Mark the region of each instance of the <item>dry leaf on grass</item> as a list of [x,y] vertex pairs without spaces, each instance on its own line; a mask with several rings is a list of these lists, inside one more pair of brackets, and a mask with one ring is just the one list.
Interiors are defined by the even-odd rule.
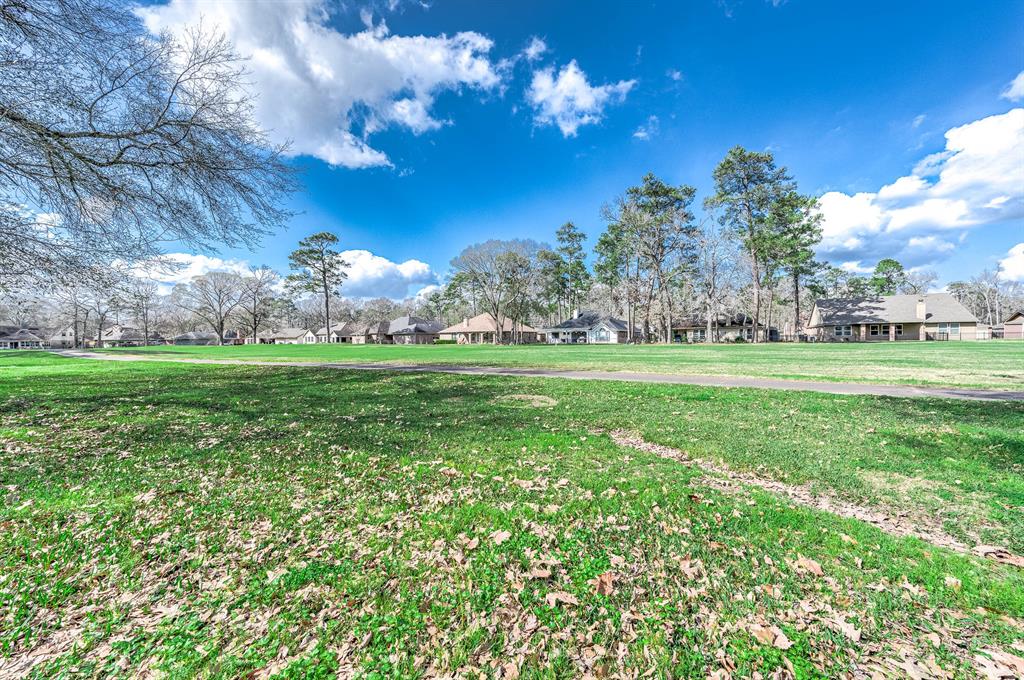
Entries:
[[507,531],[501,530],[493,532],[490,536],[491,540],[496,544],[494,545],[500,545],[506,541],[511,537],[511,533]]
[[1018,679],[1024,677],[1024,658],[1005,652],[989,649],[984,649],[982,654],[976,654],[974,659],[982,675],[991,680]]
[[766,627],[759,624],[754,624],[749,627],[749,632],[760,642],[767,645],[771,645],[782,650],[788,650],[793,644],[784,633],[776,626],[772,626]]
[[594,588],[595,593],[608,596],[612,595],[615,591],[614,582],[615,576],[613,572],[606,572],[587,582]]
[[998,562],[1024,568],[1024,556],[1016,555],[1010,552],[1007,548],[998,546],[986,545],[979,545],[972,550],[977,555],[991,559]]
[[549,592],[545,597],[545,601],[547,605],[553,607],[559,604],[572,605],[578,605],[578,599],[570,593],[563,591]]
[[795,565],[799,570],[807,572],[820,577],[824,575],[822,568],[818,562],[814,560],[798,554],[798,558],[795,563]]

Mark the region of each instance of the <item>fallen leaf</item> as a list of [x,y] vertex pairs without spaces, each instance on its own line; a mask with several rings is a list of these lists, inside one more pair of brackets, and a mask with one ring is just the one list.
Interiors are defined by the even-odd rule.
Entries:
[[614,583],[615,575],[611,572],[606,572],[587,582],[593,586],[596,593],[602,595],[610,596],[615,593]]
[[863,633],[853,625],[847,622],[842,617],[838,616],[829,621],[832,627],[854,642],[859,642]]
[[563,591],[555,591],[553,592],[549,592],[545,597],[545,601],[547,605],[553,607],[558,605],[559,603],[567,605],[578,605],[578,599],[570,593]]
[[812,559],[799,555],[796,564],[798,568],[820,577],[824,575],[822,568],[818,562]]
[[988,558],[998,562],[1012,565],[1024,568],[1024,556],[1016,555],[1012,553],[1005,547],[986,545],[979,545],[974,548],[974,553],[980,556]]
[[499,530],[492,533],[490,537],[495,544],[496,545],[500,545],[506,541],[511,537],[511,533],[503,530]]

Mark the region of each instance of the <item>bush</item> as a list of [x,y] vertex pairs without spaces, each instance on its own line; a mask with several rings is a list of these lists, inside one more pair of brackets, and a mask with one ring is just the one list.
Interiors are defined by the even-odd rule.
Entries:
[[447,339],[435,339],[433,344],[438,345],[452,345],[457,344],[457,340]]

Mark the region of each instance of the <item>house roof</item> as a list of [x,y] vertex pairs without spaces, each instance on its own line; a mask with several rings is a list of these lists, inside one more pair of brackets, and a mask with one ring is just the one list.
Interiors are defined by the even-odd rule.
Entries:
[[303,328],[282,328],[273,331],[267,336],[271,338],[295,338],[305,336],[310,330]]
[[[346,328],[353,325],[352,322],[332,321],[331,324],[331,332],[335,334],[341,335]],[[316,336],[326,336],[327,332],[327,327],[325,326],[319,328],[316,332]]]
[[1024,322],[1024,310],[1018,310],[1006,318],[1003,322],[1004,324],[1011,323],[1015,324],[1019,322]]
[[[448,334],[472,332],[494,332],[496,328],[496,322],[490,313],[483,313],[443,329],[438,332],[442,334]],[[511,319],[505,318],[502,327],[502,332],[510,332],[514,329]],[[518,329],[524,332],[533,333],[537,330],[525,324]]]
[[436,334],[440,332],[445,325],[440,322],[413,316],[404,316],[394,319],[389,323],[388,334],[395,335],[428,334]]
[[607,315],[592,311],[583,312],[572,318],[555,325],[545,328],[544,331],[555,331],[588,330],[602,326],[614,331],[628,331],[628,323],[624,320]]
[[43,342],[43,339],[28,329],[21,328],[0,338],[0,340],[7,341],[32,342]]
[[176,335],[171,339],[175,341],[180,340],[217,340],[217,334],[209,331],[192,331]]
[[339,335],[350,336],[381,335],[388,335],[389,322],[383,321],[370,323],[352,324],[350,329],[347,324],[344,332],[339,333]]
[[[929,293],[920,295],[902,295],[856,298],[827,298],[818,300],[812,313],[812,320],[815,320],[815,311],[819,316],[817,323],[808,327],[870,323],[913,323],[923,321],[927,323],[958,322],[977,323],[976,317],[952,296],[946,293]],[[920,319],[917,315],[917,302],[923,299],[925,304],[925,319]]]

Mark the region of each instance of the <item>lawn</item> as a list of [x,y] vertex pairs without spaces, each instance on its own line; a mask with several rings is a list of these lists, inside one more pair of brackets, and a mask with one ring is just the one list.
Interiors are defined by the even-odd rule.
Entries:
[[[42,353],[0,353],[0,494],[0,675],[224,677],[525,677],[836,677],[856,672],[931,677],[972,677],[988,669],[1011,669],[1024,654],[1024,568],[972,554],[978,545],[1002,545],[1010,557],[1024,553],[1024,405],[644,384],[275,367],[84,361]],[[955,551],[818,509],[762,486],[773,484],[814,494],[944,536],[962,548]],[[685,356],[693,348],[661,348]]]
[[376,345],[270,345],[215,347],[168,346],[109,350],[163,356],[263,360],[413,364],[455,364],[480,366],[525,367],[759,377],[827,381],[843,381],[1002,389],[1020,389],[1024,382],[1024,343],[1012,341],[971,342],[818,344],[780,344],[605,346],[562,345],[500,346],[483,345],[469,346],[444,345],[412,346]]

